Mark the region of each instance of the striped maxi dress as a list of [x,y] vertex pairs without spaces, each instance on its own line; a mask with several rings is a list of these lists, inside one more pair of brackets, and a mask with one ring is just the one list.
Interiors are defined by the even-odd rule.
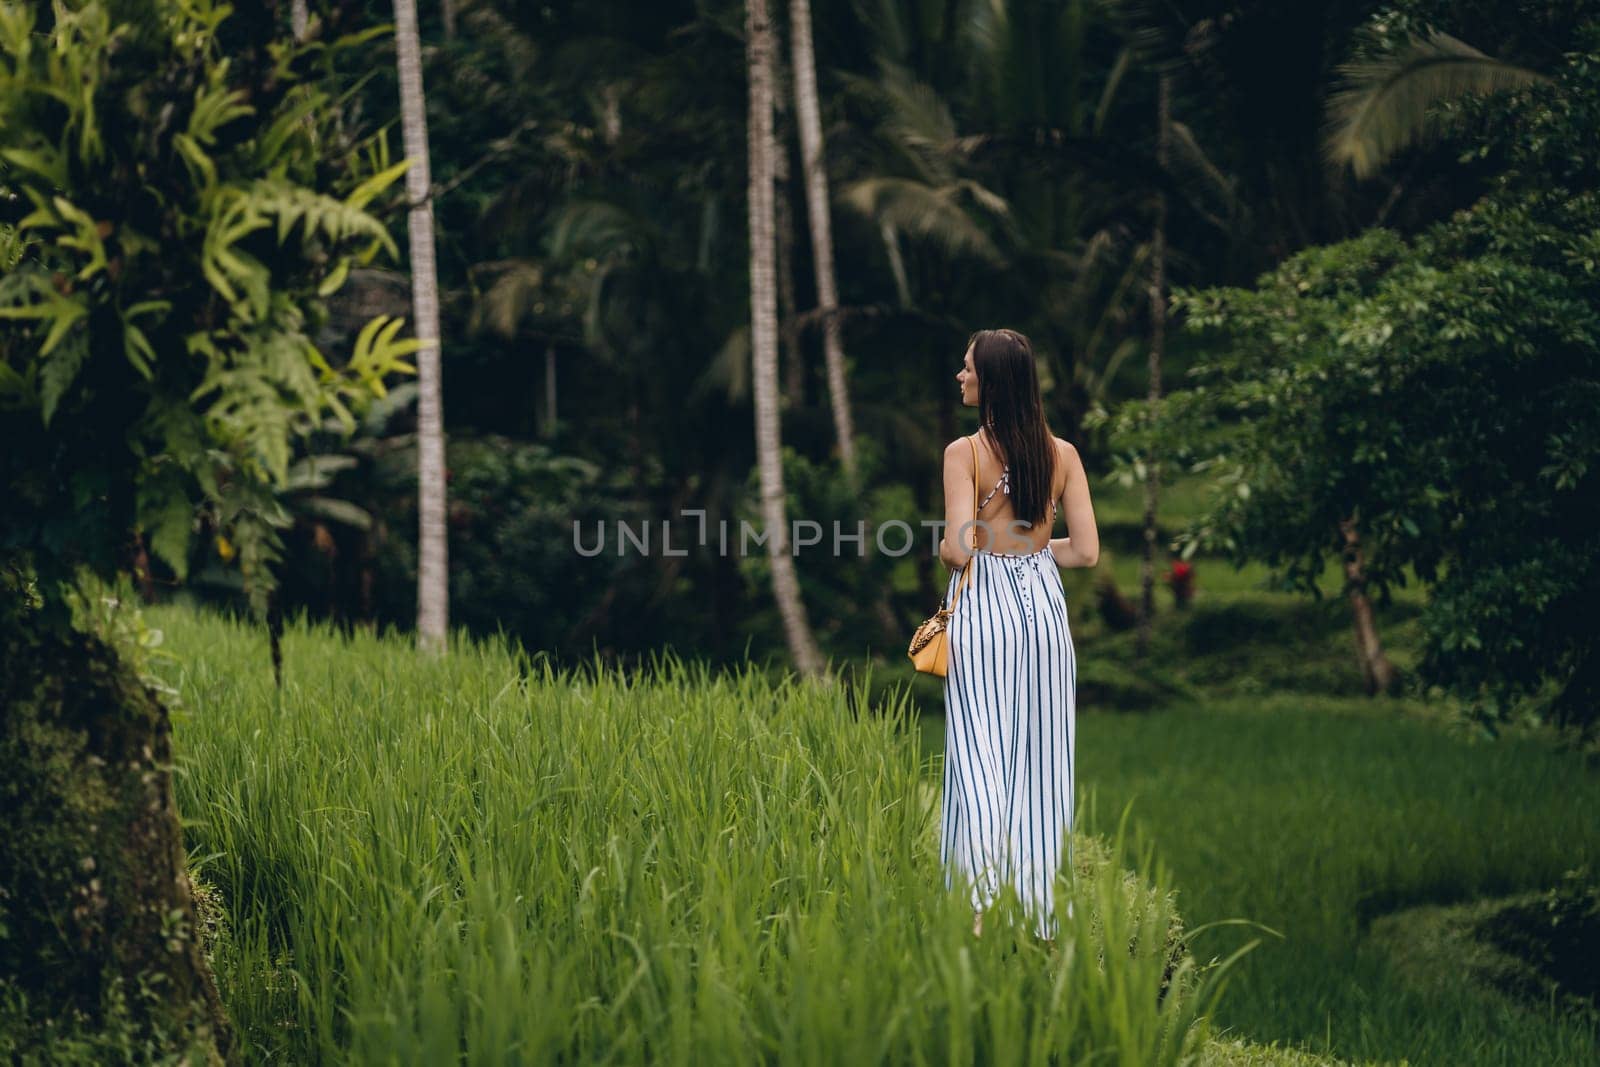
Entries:
[[[1070,832],[1073,816],[1076,664],[1061,575],[1047,547],[1030,554],[974,553],[970,580],[958,599],[949,624],[950,657],[945,680],[946,739],[941,816],[941,857],[948,891],[959,874],[970,887],[972,907],[979,910],[994,902],[1003,884],[1012,884],[1039,938],[1055,938],[1059,926],[1054,908],[1054,878],[1065,852],[1070,863]],[[956,571],[947,586],[946,604],[961,575]]]

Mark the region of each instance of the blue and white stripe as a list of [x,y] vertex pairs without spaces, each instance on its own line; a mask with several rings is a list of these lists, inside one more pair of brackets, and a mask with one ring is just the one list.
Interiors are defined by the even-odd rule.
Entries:
[[[992,904],[1003,884],[1011,883],[1041,938],[1055,938],[1054,882],[1065,852],[1070,863],[1070,832],[1073,816],[1076,664],[1061,575],[1047,548],[1019,556],[979,551],[973,555],[971,575],[956,604],[949,625],[949,660],[945,682],[946,738],[941,817],[941,857],[949,890],[960,874],[970,886],[975,910]],[[960,577],[952,573],[945,603]]]

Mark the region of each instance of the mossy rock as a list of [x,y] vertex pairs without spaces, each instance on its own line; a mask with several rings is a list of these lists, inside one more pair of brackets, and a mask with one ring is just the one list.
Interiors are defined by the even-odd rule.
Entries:
[[0,764],[8,768],[0,792],[7,828],[0,840],[0,1051],[21,1062],[163,1062],[166,1055],[188,1055],[190,1064],[219,1061],[231,1053],[231,1034],[200,946],[172,788],[170,722],[160,699],[100,639],[80,632],[35,632],[14,626],[0,630]]

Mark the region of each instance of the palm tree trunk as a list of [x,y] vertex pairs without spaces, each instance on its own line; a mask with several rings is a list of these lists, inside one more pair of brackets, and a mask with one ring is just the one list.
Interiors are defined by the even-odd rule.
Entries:
[[772,29],[766,0],[746,0],[746,42],[750,89],[748,136],[752,383],[755,405],[756,440],[761,490],[761,507],[772,574],[772,583],[791,657],[803,676],[817,675],[824,665],[809,625],[789,545],[780,449],[780,415],[778,401],[774,210],[773,61]]
[[1376,695],[1391,692],[1398,678],[1397,673],[1385,653],[1377,630],[1370,600],[1367,595],[1360,538],[1353,518],[1340,521],[1340,530],[1344,540],[1343,559],[1346,580],[1345,591],[1351,610],[1358,657],[1368,695]]
[[297,42],[304,40],[308,27],[308,12],[306,0],[292,0],[291,9],[291,23],[293,35]]
[[783,368],[782,407],[787,410],[798,410],[804,407],[805,376],[796,323],[797,305],[793,266],[794,242],[793,214],[789,192],[789,165],[785,138],[779,136],[775,156],[775,204],[780,352],[780,362]]
[[410,206],[408,228],[416,338],[422,343],[416,359],[418,378],[418,499],[419,521],[418,607],[417,626],[420,649],[443,652],[448,630],[448,576],[445,469],[438,297],[429,153],[415,0],[394,0],[395,33],[405,155],[412,163],[405,175]]
[[790,19],[793,77],[819,308],[822,312],[825,368],[841,461],[851,484],[857,483],[857,464],[841,337],[823,137],[821,126],[809,0],[791,0]]
[[[1161,395],[1161,373],[1166,329],[1167,307],[1165,294],[1167,201],[1165,192],[1158,192],[1151,244],[1151,278],[1149,290],[1151,337],[1148,358],[1148,398],[1153,406]],[[1149,648],[1155,610],[1155,567],[1160,466],[1155,457],[1150,456],[1146,468],[1143,555],[1141,563],[1141,610],[1136,652],[1143,658]],[[1158,81],[1156,158],[1158,167],[1164,174],[1168,160],[1170,124],[1170,76],[1162,74]]]

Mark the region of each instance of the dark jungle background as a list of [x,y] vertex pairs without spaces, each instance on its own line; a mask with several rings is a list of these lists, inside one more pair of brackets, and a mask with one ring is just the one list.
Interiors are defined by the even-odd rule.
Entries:
[[[916,1054],[1036,1063],[1041,1046],[1007,1045],[1007,1010],[1035,1021],[1032,978],[1008,976],[988,1002],[958,982],[955,941],[937,947],[940,994],[992,1016],[970,1033],[912,997],[927,941],[898,925],[871,959],[855,944],[903,918],[874,902],[834,941],[795,919],[817,989],[865,967],[908,968],[857,993],[903,1028],[895,1039],[808,1002],[733,913],[770,892],[832,804],[883,813],[874,754],[910,745],[912,793],[936,792],[945,727],[941,680],[910,669],[905,643],[937,605],[948,575],[922,522],[943,517],[943,447],[977,427],[954,382],[971,332],[1006,325],[1032,339],[1050,427],[1084,458],[1103,550],[1096,568],[1063,570],[1077,660],[1083,831],[1111,835],[1124,811],[1191,928],[1238,919],[1189,947],[1203,961],[1261,941],[1232,968],[1201,1063],[1594,1063],[1597,1041],[1600,658],[1600,9],[1592,0],[814,0],[810,5],[843,378],[853,430],[841,441],[799,127],[790,4],[773,3],[778,435],[785,515],[824,532],[792,557],[804,620],[785,623],[769,556],[716,551],[718,527],[761,523],[750,241],[750,90],[745,5],[719,0],[421,0],[417,7],[437,260],[450,623],[464,643],[446,667],[413,660],[418,607],[418,380],[402,372],[347,427],[331,416],[292,436],[271,501],[164,512],[174,523],[118,524],[137,463],[102,459],[133,373],[56,355],[46,308],[80,290],[47,256],[90,247],[87,235],[26,246],[46,201],[20,191],[38,173],[112,222],[133,207],[93,208],[117,182],[204,173],[194,154],[156,153],[150,170],[41,164],[72,94],[39,103],[21,73],[0,80],[0,376],[7,576],[108,558],[148,620],[127,631],[172,695],[190,854],[233,931],[210,960],[250,1062],[487,1062],[500,1053],[634,1062],[807,1048],[819,1059]],[[292,4],[243,5],[223,18],[217,53],[269,86],[280,61],[325,89],[289,172],[342,188],[403,158],[393,4],[312,1],[308,52],[282,59]],[[655,846],[582,799],[603,786],[616,806],[671,759],[698,770],[660,787],[675,821],[706,828],[705,856],[720,856],[722,823],[751,828],[755,869],[682,876],[715,905],[688,917],[652,895]],[[375,316],[414,316],[404,182],[366,203],[393,254],[362,256],[322,298],[296,273],[318,349],[349,353]],[[727,816],[696,775],[738,792],[789,758],[792,735],[861,794],[784,793],[792,825],[747,797]],[[841,705],[771,689],[798,667],[810,640],[853,694]],[[540,671],[615,666],[664,690],[598,689],[590,706]],[[518,896],[519,877],[552,870],[608,886],[570,917],[562,894]],[[155,64],[126,83],[130,114],[148,94],[199,100],[195,86]],[[524,852],[487,831],[573,796]],[[740,752],[723,744],[771,706],[800,725]],[[1141,1057],[1142,1022],[1058,1055]],[[488,815],[495,774],[522,783],[535,766],[549,790]],[[524,750],[523,711],[567,723],[569,740]],[[897,519],[916,531],[910,553],[877,552],[874,532]],[[173,256],[149,291],[165,301],[197,277]],[[84,1063],[117,1059],[109,1029],[73,1038]],[[853,733],[900,705],[910,739]],[[135,22],[182,4],[83,3]],[[911,868],[895,828],[871,821],[871,842]],[[444,797],[415,825],[395,797]],[[276,516],[248,539],[228,524],[244,513]],[[863,521],[865,550],[830,548]],[[577,1022],[543,1031],[537,1004]],[[173,455],[204,451],[174,433]]]

